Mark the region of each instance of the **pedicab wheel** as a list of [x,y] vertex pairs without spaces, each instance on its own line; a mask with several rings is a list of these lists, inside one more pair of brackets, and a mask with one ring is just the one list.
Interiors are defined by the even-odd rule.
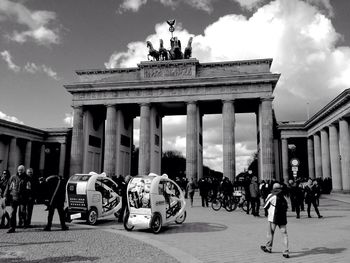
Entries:
[[124,217],[123,223],[125,230],[130,231],[132,231],[134,228],[134,226],[130,224],[128,224],[129,214],[130,213],[126,213],[126,215]]
[[[248,205],[248,204],[247,200],[244,200],[242,206],[243,211],[246,212],[247,212]],[[251,208],[252,207],[249,207],[249,211],[248,212],[250,212]]]
[[93,225],[95,225],[97,221],[98,217],[97,209],[95,208],[91,208],[88,212],[87,216],[87,220],[86,218],[88,224]]
[[185,221],[187,214],[185,210],[184,213],[180,216],[177,218],[176,217],[175,223],[177,224],[181,224]]
[[162,220],[160,214],[156,213],[157,214],[154,214],[151,220],[150,227],[152,231],[154,234],[158,234],[161,230],[162,226]]
[[213,210],[217,211],[220,210],[220,209],[222,205],[219,199],[215,198],[214,200],[213,198],[212,204],[212,206],[211,204]]

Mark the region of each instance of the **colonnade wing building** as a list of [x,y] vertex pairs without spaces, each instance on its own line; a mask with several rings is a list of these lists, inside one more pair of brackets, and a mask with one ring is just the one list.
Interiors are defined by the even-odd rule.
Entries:
[[350,106],[350,89],[347,89],[330,102],[307,121],[303,123],[287,122],[281,122],[278,124],[281,140],[281,150],[283,178],[286,182],[291,176],[291,170],[289,161],[291,157],[298,157],[301,161],[301,167],[300,176],[315,178],[332,178],[332,187],[334,191],[350,192],[350,132],[349,128]]
[[64,86],[73,96],[74,119],[70,157],[70,174],[93,171],[104,171],[110,176],[116,174],[130,174],[131,156],[133,137],[133,119],[140,115],[139,157],[138,174],[161,173],[162,137],[162,117],[170,115],[187,115],[186,138],[186,176],[196,180],[202,176],[203,170],[202,119],[204,114],[223,114],[223,174],[232,180],[235,175],[235,113],[256,112],[259,161],[259,176],[263,179],[275,179],[274,136],[273,92],[280,75],[271,73],[270,68],[272,59],[210,63],[200,63],[195,59],[166,61],[153,61],[141,62],[136,68],[126,68],[95,70],[78,70],[79,82]]

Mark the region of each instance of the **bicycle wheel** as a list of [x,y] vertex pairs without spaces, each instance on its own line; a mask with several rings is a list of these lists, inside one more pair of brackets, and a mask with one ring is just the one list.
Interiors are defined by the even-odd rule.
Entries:
[[[247,212],[248,203],[247,200],[244,200],[242,204],[242,208],[244,212]],[[251,211],[251,207],[249,207],[249,213]]]
[[214,200],[213,198],[212,204],[212,206],[211,204],[213,210],[217,211],[220,210],[221,206],[222,206],[221,201],[220,199],[215,198]]
[[237,206],[237,202],[236,204],[233,199],[229,199],[225,201],[225,207],[226,211],[231,212],[235,210]]

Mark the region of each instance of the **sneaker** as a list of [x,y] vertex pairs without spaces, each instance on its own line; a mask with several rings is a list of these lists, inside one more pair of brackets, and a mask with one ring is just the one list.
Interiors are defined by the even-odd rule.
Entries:
[[270,251],[266,246],[262,246],[259,248],[262,248],[260,249],[266,253],[271,253],[271,249]]
[[318,216],[319,220],[320,219],[324,217],[321,215]]
[[296,218],[299,219],[300,219],[300,215],[297,215]]
[[69,227],[67,226],[65,226],[61,228],[64,232],[65,231],[69,230]]
[[312,218],[311,215],[308,215],[308,218]]
[[15,229],[14,228],[10,228],[7,232],[8,233],[15,233]]
[[51,231],[51,228],[46,226],[43,230],[44,231]]
[[285,258],[289,258],[289,254],[285,253],[283,253],[283,257]]

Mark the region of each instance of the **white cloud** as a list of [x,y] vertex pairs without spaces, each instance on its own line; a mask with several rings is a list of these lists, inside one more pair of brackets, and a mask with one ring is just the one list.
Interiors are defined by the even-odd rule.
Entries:
[[55,80],[59,80],[59,79],[56,72],[54,71],[49,67],[45,65],[44,64],[39,66],[34,63],[26,62],[28,63],[24,66],[24,70],[29,73],[34,74],[40,72],[44,73],[48,76],[54,79]]
[[[272,72],[281,73],[281,77],[276,87],[274,104],[277,120],[291,120],[300,121],[306,119],[306,106],[309,102],[311,115],[322,106],[323,106],[342,91],[350,87],[350,47],[343,47],[337,46],[341,37],[336,31],[332,23],[331,14],[323,11],[332,9],[329,1],[275,0],[259,8],[249,17],[234,14],[223,16],[206,28],[202,34],[193,36],[193,57],[202,62],[222,61],[263,58],[273,58]],[[155,25],[155,33],[148,36],[145,40],[129,43],[127,51],[116,51],[105,65],[109,67],[135,67],[139,62],[147,59],[146,40],[150,40],[157,49],[160,37],[164,40],[165,47],[169,48],[168,39],[170,38],[167,23]],[[191,34],[181,27],[177,27],[174,34],[185,44]],[[248,149],[253,149],[254,142],[250,141],[242,135],[241,139]],[[216,143],[214,133],[208,132],[212,143]],[[253,132],[257,125],[250,124]],[[237,138],[241,132],[237,131]],[[245,128],[247,132],[250,128]],[[242,142],[237,139],[237,143]]]
[[[152,1],[159,2],[165,6],[173,8],[174,8],[181,3],[180,2],[187,4],[197,9],[202,10],[206,12],[211,13],[213,9],[212,4],[213,0],[154,0]],[[117,13],[122,13],[126,11],[128,11],[137,12],[142,6],[147,4],[148,0],[124,0],[119,6]]]
[[5,60],[10,70],[15,71],[13,72],[18,72],[20,71],[20,67],[15,64],[12,60],[12,57],[9,51],[5,50],[0,53],[2,58],[4,59],[2,60]]
[[66,113],[65,115],[65,119],[64,117],[63,122],[69,126],[69,127],[73,127],[73,114],[71,113]]
[[12,122],[20,124],[25,124],[17,118],[18,117],[10,116],[0,111],[0,119],[1,119]]
[[259,6],[262,3],[267,1],[265,0],[232,0],[240,4],[241,7],[245,9],[251,10]]
[[4,20],[6,19],[11,21],[14,20],[18,24],[26,27],[26,29],[21,31],[15,31],[11,33],[8,33],[7,37],[11,40],[19,43],[23,43],[29,40],[33,40],[38,44],[43,45],[58,44],[60,41],[58,28],[50,29],[51,23],[56,21],[56,13],[49,11],[33,11],[29,9],[20,2],[15,2],[8,0],[0,0],[0,17]]

